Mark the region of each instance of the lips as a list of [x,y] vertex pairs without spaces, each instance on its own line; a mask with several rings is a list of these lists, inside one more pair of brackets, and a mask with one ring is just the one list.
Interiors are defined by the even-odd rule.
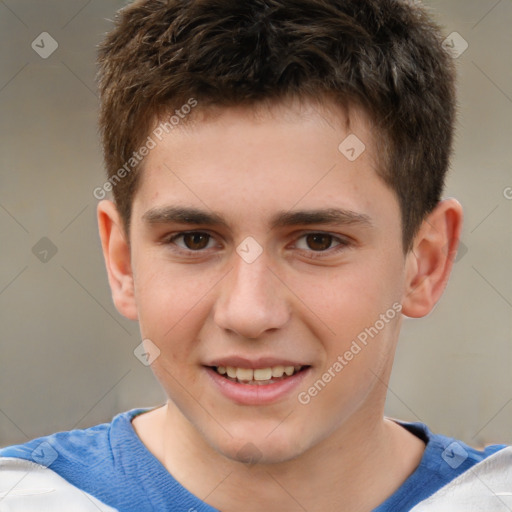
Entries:
[[258,369],[277,366],[283,366],[285,367],[290,366],[294,367],[299,366],[308,366],[307,363],[296,360],[284,358],[270,357],[248,358],[237,356],[227,356],[217,359],[213,359],[205,364],[205,366],[213,367],[217,367],[221,366],[226,367],[245,368]]
[[207,373],[224,396],[237,403],[247,405],[262,405],[274,402],[285,397],[300,383],[309,372],[311,366],[295,360],[270,357],[254,359],[249,359],[241,357],[225,357],[209,361],[205,366]]

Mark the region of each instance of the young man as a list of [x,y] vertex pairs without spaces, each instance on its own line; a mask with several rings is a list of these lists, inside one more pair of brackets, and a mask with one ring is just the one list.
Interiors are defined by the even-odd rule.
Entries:
[[461,231],[462,211],[457,200],[440,200],[451,148],[455,106],[453,61],[443,49],[441,33],[419,4],[394,0],[258,0],[247,2],[224,0],[143,0],[124,9],[100,50],[101,125],[109,180],[94,192],[101,200],[112,189],[115,201],[102,200],[98,206],[99,229],[114,302],[121,315],[139,321],[145,356],[169,399],[161,408],[132,410],[89,430],[60,433],[0,451],[0,510],[239,511],[496,511],[512,509],[512,449],[498,444],[481,450],[431,432],[423,425],[384,418],[384,402],[402,317],[423,317],[432,310],[447,284]]

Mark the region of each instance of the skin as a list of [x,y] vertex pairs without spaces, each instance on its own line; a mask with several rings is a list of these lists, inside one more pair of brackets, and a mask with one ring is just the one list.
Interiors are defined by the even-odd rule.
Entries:
[[[390,496],[417,467],[425,448],[423,442],[384,415],[384,402],[402,317],[397,315],[305,406],[298,401],[298,393],[308,390],[350,347],[353,340],[397,303],[405,316],[420,317],[429,313],[441,296],[450,273],[461,230],[462,208],[454,199],[443,200],[425,220],[415,238],[412,250],[404,255],[401,243],[401,216],[396,196],[375,172],[379,159],[368,118],[355,107],[345,112],[331,104],[320,105],[305,101],[258,108],[230,108],[185,124],[170,132],[146,157],[139,187],[134,197],[129,241],[113,203],[106,200],[98,204],[99,229],[114,301],[121,314],[140,323],[142,339],[150,339],[161,352],[151,366],[169,399],[166,405],[137,417],[132,423],[141,440],[179,482],[200,498],[222,511],[337,511],[370,511]],[[212,383],[203,365],[227,354],[249,357],[270,356],[298,360],[312,367],[300,387],[270,405],[239,405],[222,395]],[[269,220],[279,212],[339,208],[362,215],[369,222],[297,224],[272,228]],[[170,206],[197,208],[221,216],[226,225],[187,224],[174,222],[146,222],[147,211]],[[366,144],[366,150],[352,163],[337,148],[350,132]],[[209,234],[206,247],[193,253],[183,237],[170,241],[171,236],[190,229]],[[264,250],[250,265],[235,250],[250,235]],[[327,234],[321,251],[306,235],[313,233]],[[247,464],[240,454],[252,449],[257,463]]]

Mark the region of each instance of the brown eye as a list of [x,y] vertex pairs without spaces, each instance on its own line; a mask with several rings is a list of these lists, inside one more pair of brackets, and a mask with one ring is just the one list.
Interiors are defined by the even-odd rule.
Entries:
[[195,233],[186,233],[182,235],[184,243],[187,248],[191,250],[200,250],[206,248],[210,239],[210,235],[203,233],[193,232]]
[[322,251],[326,250],[330,248],[333,241],[333,237],[331,235],[319,233],[314,234],[310,234],[306,236],[306,242],[309,248],[316,251]]

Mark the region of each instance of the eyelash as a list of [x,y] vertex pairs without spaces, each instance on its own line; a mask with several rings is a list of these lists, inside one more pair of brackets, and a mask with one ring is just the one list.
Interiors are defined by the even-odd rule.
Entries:
[[[299,249],[300,251],[308,253],[308,258],[313,259],[325,257],[325,255],[331,256],[345,249],[351,245],[349,240],[326,232],[318,231],[311,231],[302,234],[296,239],[299,240],[311,235],[319,235],[331,237],[331,244],[337,242],[335,246],[321,251],[317,251],[304,249]],[[215,237],[206,231],[184,231],[173,235],[164,240],[165,245],[173,245],[177,248],[177,252],[188,257],[199,257],[204,255],[208,248],[197,250],[187,249],[176,245],[175,241],[184,236],[198,234],[209,236],[208,243]]]

